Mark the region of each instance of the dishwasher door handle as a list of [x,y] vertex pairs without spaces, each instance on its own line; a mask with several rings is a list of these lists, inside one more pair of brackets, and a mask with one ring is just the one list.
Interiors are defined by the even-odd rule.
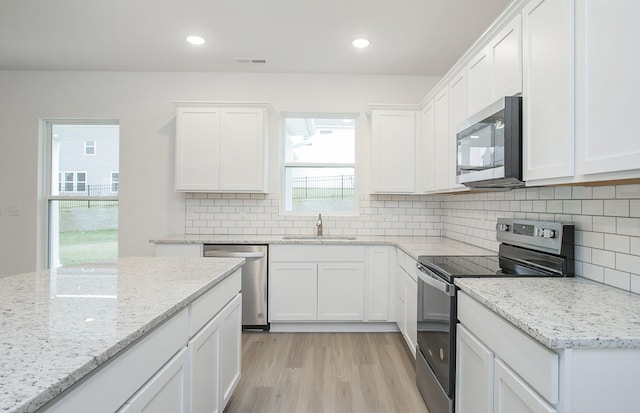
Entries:
[[237,258],[262,258],[266,255],[262,252],[230,252],[213,250],[204,252],[204,257],[216,257]]

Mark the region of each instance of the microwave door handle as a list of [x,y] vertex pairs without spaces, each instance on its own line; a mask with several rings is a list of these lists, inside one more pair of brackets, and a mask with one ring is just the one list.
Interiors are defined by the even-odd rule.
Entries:
[[443,281],[438,278],[428,269],[420,264],[417,264],[418,270],[418,278],[422,281],[434,288],[435,288],[449,296],[455,296],[455,287]]

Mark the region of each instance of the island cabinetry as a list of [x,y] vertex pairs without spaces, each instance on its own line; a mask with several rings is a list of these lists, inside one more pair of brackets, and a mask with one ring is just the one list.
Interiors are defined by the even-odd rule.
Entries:
[[267,173],[268,117],[271,105],[258,103],[235,104],[231,103],[201,102],[177,102],[176,122],[175,181],[177,191],[195,192],[199,191],[216,192],[266,192]]
[[269,319],[273,327],[282,322],[352,322],[389,321],[390,316],[389,305],[390,290],[389,285],[390,247],[368,247],[360,245],[271,245],[269,257]]
[[43,408],[46,413],[79,412],[87,411],[113,413],[152,412],[156,413],[211,412],[222,412],[240,378],[241,336],[241,271],[237,270],[211,289],[108,362],[87,379],[81,382]]

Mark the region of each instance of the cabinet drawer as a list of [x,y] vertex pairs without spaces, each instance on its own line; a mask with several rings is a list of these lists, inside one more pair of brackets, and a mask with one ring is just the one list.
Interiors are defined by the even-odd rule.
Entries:
[[240,292],[241,288],[241,270],[238,270],[193,302],[189,308],[190,312],[190,316],[189,337],[193,337],[203,326]]
[[461,323],[477,337],[532,387],[549,402],[553,404],[558,403],[559,379],[559,358],[557,354],[536,341],[490,310],[460,290],[458,297],[458,317]]
[[285,261],[294,262],[302,262],[306,261],[321,262],[342,262],[346,261],[353,262],[364,262],[366,255],[365,246],[315,245],[276,245],[270,247],[269,256],[271,262]]

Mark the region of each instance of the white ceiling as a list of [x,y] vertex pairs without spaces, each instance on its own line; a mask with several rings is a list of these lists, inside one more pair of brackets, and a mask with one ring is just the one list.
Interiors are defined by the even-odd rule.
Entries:
[[[195,71],[428,75],[443,75],[486,29],[512,0],[0,0],[0,70],[95,70],[118,71]],[[197,48],[186,43],[185,37],[192,34],[202,35],[208,42]],[[259,58],[268,60],[264,65],[242,65],[234,62],[233,58]],[[367,37],[372,43],[367,49],[355,49],[350,42],[357,37]]]

